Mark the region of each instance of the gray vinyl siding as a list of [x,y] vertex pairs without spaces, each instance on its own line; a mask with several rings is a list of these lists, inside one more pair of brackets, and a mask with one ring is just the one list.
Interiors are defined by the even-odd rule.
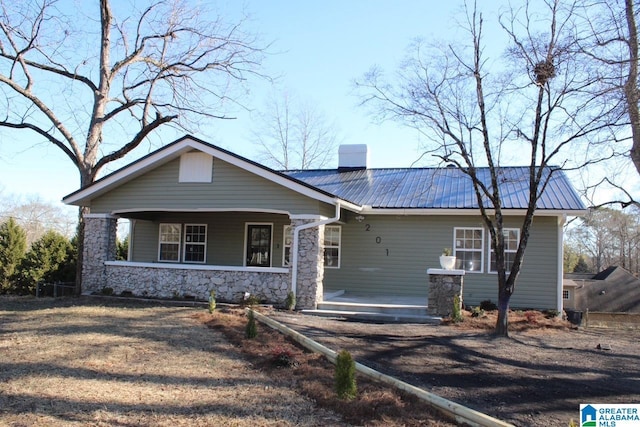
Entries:
[[[453,247],[453,227],[484,227],[479,217],[447,216],[385,216],[367,215],[364,221],[358,224],[350,213],[342,227],[341,269],[325,269],[324,291],[344,290],[360,293],[373,293],[408,296],[416,296],[416,304],[422,297],[426,302],[428,281],[427,268],[439,268],[439,257],[444,247]],[[525,257],[525,262],[516,286],[516,290],[511,300],[511,307],[555,308],[557,295],[557,217],[540,217],[535,220]],[[464,277],[464,302],[474,306],[487,299],[497,302],[497,276],[487,272],[488,256],[488,233],[485,229],[484,273],[467,273]],[[518,227],[518,219],[507,219],[507,227]]]
[[126,183],[91,201],[91,213],[109,213],[115,210],[152,208],[175,209],[204,209],[208,208],[231,209],[273,209],[286,211],[297,214],[319,214],[321,210],[327,211],[326,204],[288,189],[280,185],[218,159],[213,160],[213,179],[211,183],[178,183],[180,160],[176,159]]
[[272,223],[273,227],[271,267],[282,267],[282,253],[283,231],[284,225],[290,225],[290,219],[284,215],[236,212],[222,213],[182,214],[168,214],[157,220],[151,221],[136,220],[132,242],[133,248],[132,261],[139,262],[158,262],[159,229],[160,223],[182,223],[182,240],[184,240],[184,224],[207,224],[207,229],[206,265],[244,266],[245,228],[246,223]]

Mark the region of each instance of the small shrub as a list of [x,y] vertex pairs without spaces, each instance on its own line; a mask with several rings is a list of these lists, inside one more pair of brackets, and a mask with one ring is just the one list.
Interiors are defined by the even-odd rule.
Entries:
[[103,287],[101,290],[101,294],[103,295],[110,296],[114,294],[114,292],[113,288],[109,287]]
[[295,359],[293,352],[290,349],[278,346],[273,351],[273,358],[272,362],[274,366],[279,367],[294,367],[298,365],[298,363]]
[[544,311],[545,318],[550,319],[554,318],[559,317],[560,313],[558,310],[552,309],[550,310],[548,310]]
[[455,295],[453,301],[453,305],[451,317],[453,322],[458,323],[463,321],[461,310],[460,297],[457,295]]
[[296,305],[296,298],[293,292],[291,290],[287,295],[285,302],[285,308],[290,311],[294,310]]
[[213,313],[216,307],[216,291],[212,289],[210,292],[209,299],[209,304],[208,309],[209,307],[209,313]]
[[357,393],[357,387],[355,377],[355,362],[350,353],[346,350],[342,350],[337,357],[335,369],[335,387],[337,395],[340,399],[350,400],[356,397]]
[[255,306],[260,304],[260,298],[256,295],[250,294],[246,292],[241,303],[241,306],[246,307],[250,307]]
[[245,329],[245,337],[249,339],[253,339],[253,338],[257,337],[258,332],[254,314],[252,310],[251,309],[248,313],[248,320]]
[[495,304],[490,300],[483,300],[485,301],[481,301],[480,306],[481,309],[485,311],[493,311],[497,310],[497,305]]
[[525,313],[524,311],[524,316],[527,322],[527,323],[531,324],[535,324],[534,325],[538,323],[538,318],[537,320],[538,314],[538,312],[534,311],[526,311]]
[[475,306],[471,311],[471,317],[477,318],[481,318],[485,316],[486,314],[484,310],[479,306]]

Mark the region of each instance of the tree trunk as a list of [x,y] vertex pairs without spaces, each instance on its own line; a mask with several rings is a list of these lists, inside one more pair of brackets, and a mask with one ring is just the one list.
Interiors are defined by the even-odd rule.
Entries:
[[505,288],[503,284],[500,284],[499,291],[498,304],[498,316],[494,333],[496,336],[507,337],[509,336],[508,327],[508,317],[509,305],[511,294]]

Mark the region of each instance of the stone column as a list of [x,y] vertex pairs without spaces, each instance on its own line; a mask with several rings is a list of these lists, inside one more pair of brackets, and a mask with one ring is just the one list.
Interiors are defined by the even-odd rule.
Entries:
[[[324,236],[324,224],[299,231],[296,294],[296,308],[301,309],[316,309],[318,302],[322,300],[323,296],[324,256],[322,244]],[[294,228],[301,225],[316,221],[305,219],[292,219],[291,224]]]
[[84,216],[85,227],[82,274],[82,294],[88,294],[95,292],[99,292],[107,285],[106,280],[106,272],[105,261],[115,260],[116,254],[117,218],[107,214],[88,214]]
[[452,315],[454,299],[455,295],[459,296],[460,308],[462,308],[463,278],[465,274],[465,270],[428,269],[429,278],[428,299],[428,313],[435,316],[447,317]]

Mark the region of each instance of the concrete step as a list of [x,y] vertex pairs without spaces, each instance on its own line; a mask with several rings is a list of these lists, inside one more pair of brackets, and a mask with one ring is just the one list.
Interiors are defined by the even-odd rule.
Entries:
[[354,302],[330,301],[324,301],[318,303],[317,310],[341,311],[358,312],[374,313],[396,315],[419,316],[424,316],[428,314],[426,305],[416,305],[394,304],[375,303],[367,302],[368,303]]
[[343,308],[339,310],[323,309],[319,308],[315,310],[301,310],[305,314],[326,317],[334,317],[360,321],[364,321],[386,323],[406,323],[439,324],[443,318],[429,315],[425,311],[421,314],[414,314],[400,311],[394,312],[387,312],[365,311],[363,307],[356,311]]

